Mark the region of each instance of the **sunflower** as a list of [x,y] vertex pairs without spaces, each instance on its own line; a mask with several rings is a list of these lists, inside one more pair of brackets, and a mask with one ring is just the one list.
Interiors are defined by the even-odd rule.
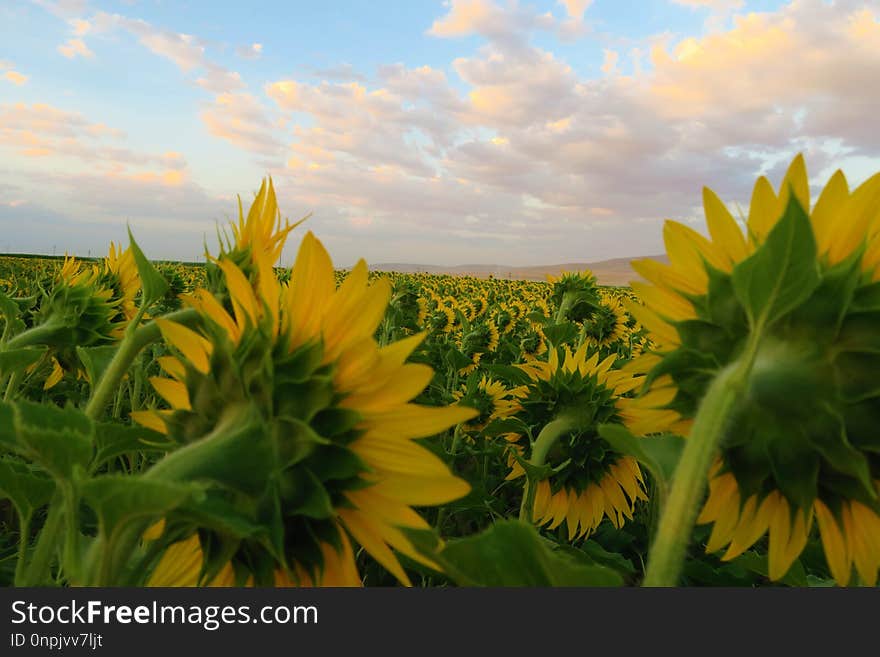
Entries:
[[462,425],[463,429],[470,431],[479,431],[495,420],[511,417],[522,409],[518,399],[525,391],[523,387],[509,388],[501,382],[484,375],[479,380],[475,378],[465,384],[457,391],[453,392],[456,403],[478,410],[478,415],[472,420]]
[[540,326],[536,324],[534,325],[530,324],[526,329],[520,341],[521,357],[525,362],[535,360],[540,356],[547,352],[547,348],[546,339]]
[[600,292],[599,303],[590,317],[583,322],[583,334],[590,345],[600,348],[611,346],[623,338],[627,332],[626,324],[628,317],[621,301],[604,290]]
[[454,310],[449,306],[442,302],[438,302],[432,313],[428,323],[431,329],[443,333],[451,333],[454,328],[456,320]]
[[55,278],[52,289],[43,299],[35,318],[36,328],[32,334],[38,336],[38,342],[50,347],[52,369],[44,384],[44,389],[50,389],[61,381],[65,372],[76,372],[80,379],[85,376],[76,352],[77,347],[87,347],[108,344],[119,338],[127,323],[119,308],[124,300],[102,282],[100,268],[93,266],[86,266],[74,257],[66,256]]
[[[358,587],[363,584],[355,564],[355,559],[351,543],[343,529],[339,527],[338,532],[341,542],[339,551],[328,543],[321,544],[322,569],[319,577],[298,563],[294,565],[294,574],[288,574],[281,570],[276,571],[272,582],[275,587]],[[163,553],[159,563],[148,581],[149,587],[195,587],[201,585],[204,568],[204,551],[198,535],[194,534],[188,538],[170,545]],[[236,576],[232,563],[226,563],[205,585],[211,587],[231,587],[236,585]],[[157,523],[156,527],[144,534],[145,540],[154,540],[160,537],[165,523]],[[250,577],[245,583],[251,587],[255,581]]]
[[134,256],[130,248],[123,250],[111,242],[107,256],[103,262],[103,266],[97,280],[103,286],[112,290],[111,299],[118,302],[118,316],[113,333],[115,337],[120,338],[128,324],[135,318],[137,311],[135,301],[141,286],[140,278]]
[[[584,344],[575,352],[566,346],[550,350],[548,359],[517,365],[529,376],[530,382],[519,397],[523,410],[518,415],[526,425],[539,430],[561,414],[575,410],[582,419],[578,428],[567,432],[550,452],[547,464],[553,467],[553,475],[539,482],[535,494],[533,517],[538,525],[554,529],[563,523],[567,525],[569,541],[591,535],[606,515],[617,529],[628,519],[632,519],[636,501],[646,499],[642,474],[634,458],[617,453],[598,433],[597,427],[603,423],[622,422],[630,426],[646,426],[658,432],[667,428],[655,418],[646,417],[623,396],[643,383],[643,378],[622,370],[612,369],[616,356],[612,355],[600,361],[598,352],[587,355],[588,345]],[[508,481],[526,474],[516,458],[526,456],[528,444],[525,436],[512,434],[506,436],[510,444]]]
[[[654,413],[676,413],[686,422],[694,417],[701,398],[715,374],[751,355],[751,365],[709,478],[709,493],[697,522],[714,524],[706,551],[726,550],[721,559],[733,559],[769,534],[769,575],[774,581],[783,577],[802,552],[816,524],[831,574],[841,587],[852,582],[853,565],[861,581],[874,586],[880,564],[880,444],[876,428],[880,417],[880,391],[875,384],[880,361],[876,348],[880,322],[880,173],[851,192],[842,171],[833,175],[812,207],[805,162],[799,154],[791,163],[778,194],[764,176],[754,185],[745,234],[714,192],[705,188],[703,196],[709,239],[679,223],[667,222],[663,230],[670,264],[645,259],[632,265],[648,282],[631,285],[645,305],[631,304],[630,310],[651,332],[654,352],[641,357],[639,366],[652,382],[647,395]],[[772,311],[756,316],[752,300],[774,287],[756,276],[785,257],[798,258],[799,268]]]
[[556,323],[566,320],[578,323],[582,323],[591,316],[599,303],[599,292],[596,277],[588,270],[581,272],[566,272],[558,276],[548,275],[548,282],[552,285],[551,300],[557,310]]
[[[281,255],[289,233],[306,220],[308,216],[293,224],[286,220],[282,222],[271,177],[263,181],[245,217],[240,198],[238,199],[239,221],[231,224],[232,237],[225,233],[219,236],[220,244],[220,259],[233,262],[255,286],[259,286],[258,277],[262,274],[277,278],[273,269]],[[207,288],[217,296],[227,310],[232,309],[229,291],[223,287],[225,278],[223,270],[216,264],[218,259],[206,253],[207,264],[206,268]]]
[[[447,503],[468,493],[468,484],[452,475],[445,464],[413,439],[432,436],[475,416],[476,411],[460,406],[433,408],[409,403],[434,377],[430,366],[405,362],[424,337],[422,333],[380,348],[374,336],[390,299],[391,285],[383,278],[369,284],[366,264],[360,260],[337,289],[331,259],[320,242],[309,232],[302,241],[288,287],[281,287],[271,272],[272,249],[255,250],[256,284],[251,282],[233,260],[222,257],[217,261],[234,311],[228,312],[215,295],[202,288],[184,301],[199,311],[203,327],[198,331],[157,318],[163,337],[178,355],[165,357],[159,362],[169,377],[154,377],[151,384],[171,408],[133,413],[133,419],[185,445],[226,432],[240,431],[235,418],[259,418],[258,437],[272,441],[276,461],[254,507],[274,510],[279,550],[268,550],[263,543],[245,538],[231,544],[229,563],[261,585],[290,581],[326,583],[340,572],[354,572],[353,552],[346,546],[350,537],[404,584],[411,583],[391,548],[421,563],[437,567],[416,550],[401,529],[430,529],[426,522],[410,507]],[[169,581],[161,564],[151,581]],[[215,536],[208,544],[229,544],[229,536]],[[217,531],[201,527],[201,533],[211,536]]]

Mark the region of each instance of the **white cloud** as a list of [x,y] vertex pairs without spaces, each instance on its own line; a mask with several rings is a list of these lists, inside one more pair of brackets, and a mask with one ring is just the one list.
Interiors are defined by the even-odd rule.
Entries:
[[252,60],[258,59],[262,55],[263,47],[262,43],[253,43],[246,46],[241,46],[235,50],[237,54],[240,58]]
[[706,9],[718,13],[724,13],[736,10],[742,9],[744,5],[744,0],[671,0],[673,4],[684,6],[694,9]]
[[584,14],[593,2],[593,0],[558,0],[559,4],[564,6],[569,17],[573,19],[580,20],[583,18]]
[[22,86],[28,81],[29,77],[17,71],[13,70],[6,70],[2,75],[3,79],[17,86]]
[[206,106],[201,115],[202,121],[213,136],[223,139],[246,151],[265,156],[280,156],[284,146],[278,138],[273,122],[258,99],[248,93],[221,93],[216,96],[212,103]]
[[[588,260],[655,252],[660,249],[660,223],[666,216],[693,221],[700,215],[700,186],[711,185],[726,200],[747,203],[750,186],[759,171],[779,179],[780,169],[796,150],[804,150],[814,176],[846,157],[880,158],[880,133],[874,127],[880,96],[880,23],[873,5],[852,1],[793,0],[777,11],[741,13],[734,2],[685,2],[726,18],[704,34],[685,38],[659,35],[636,42],[610,38],[596,41],[605,49],[599,72],[589,76],[570,65],[544,37],[539,48],[533,39],[537,30],[562,38],[576,21],[583,31],[588,2],[566,2],[562,19],[536,12],[529,3],[454,0],[427,31],[434,38],[481,37],[483,44],[442,67],[379,64],[372,75],[344,63],[271,81],[260,90],[248,92],[240,75],[210,61],[201,40],[106,14],[93,16],[85,33],[92,39],[102,28],[126,30],[215,95],[200,111],[208,133],[237,147],[273,173],[286,213],[316,211],[309,223],[348,264],[359,254],[386,261],[411,250],[421,261],[512,260],[528,264]],[[47,131],[71,130],[73,136],[57,134],[46,144],[29,142],[42,128],[14,128],[5,145],[20,152],[44,148],[125,167],[113,182],[120,189],[153,189],[166,171],[187,171],[172,158],[110,149],[97,124],[51,119]],[[194,184],[184,176],[174,188],[200,199]]]
[[600,70],[607,75],[614,75],[618,73],[619,52],[608,49],[603,49],[603,63]]
[[157,154],[138,152],[118,143],[125,140],[125,133],[101,123],[93,123],[80,114],[46,104],[2,103],[0,109],[0,148],[26,161],[49,158],[54,161],[73,158],[80,165],[85,164],[98,172],[135,179],[156,179],[168,184],[177,184],[186,178],[187,161],[178,153]]
[[57,49],[60,54],[69,59],[72,59],[78,56],[90,58],[94,56],[94,54],[87,46],[82,39],[74,38],[70,38],[66,43],[59,45]]

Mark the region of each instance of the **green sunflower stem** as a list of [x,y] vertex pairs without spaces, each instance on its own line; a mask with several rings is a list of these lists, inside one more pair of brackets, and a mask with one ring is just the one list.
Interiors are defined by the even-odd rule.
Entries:
[[689,541],[702,503],[710,469],[728,427],[736,401],[741,394],[754,360],[756,341],[753,341],[743,358],[722,371],[714,378],[701,402],[674,476],[672,485],[661,515],[657,532],[649,553],[647,570],[643,585],[649,587],[672,587],[678,584]]
[[[95,389],[85,409],[86,415],[93,419],[99,418],[111,398],[136,357],[146,346],[160,339],[161,335],[158,324],[154,321],[138,327],[136,323],[132,322],[126,332],[107,370]],[[197,322],[199,318],[198,312],[194,309],[185,309],[166,315],[164,319],[185,325],[190,326]]]
[[[544,426],[532,447],[532,454],[528,464],[536,469],[544,466],[547,456],[560,437],[576,428],[578,423],[573,417],[561,416],[556,418]],[[527,470],[525,488],[519,514],[519,520],[532,524],[533,520],[533,515],[537,486],[540,480]]]
[[4,349],[9,350],[38,345],[44,345],[51,344],[60,329],[64,328],[63,324],[51,319],[45,323],[28,329],[9,339],[3,347]]
[[[60,533],[64,528],[64,513],[63,500],[60,492],[57,491],[50,505],[46,521],[40,531],[30,562],[26,568],[16,568],[16,574],[15,585],[19,587],[44,586],[49,584],[52,564],[58,547]],[[21,541],[27,540],[23,535]]]

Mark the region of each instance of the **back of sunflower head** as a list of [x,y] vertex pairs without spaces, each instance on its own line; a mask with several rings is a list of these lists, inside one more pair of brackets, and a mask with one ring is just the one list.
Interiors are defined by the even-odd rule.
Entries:
[[227,259],[236,265],[257,290],[261,276],[274,276],[274,267],[280,257],[289,233],[305,219],[291,225],[287,219],[282,220],[278,206],[273,182],[270,177],[263,180],[246,215],[239,197],[239,221],[232,221],[227,229],[217,231],[220,250],[216,257],[206,252],[206,268],[207,286],[213,293],[228,296],[224,288],[224,275],[216,263]]

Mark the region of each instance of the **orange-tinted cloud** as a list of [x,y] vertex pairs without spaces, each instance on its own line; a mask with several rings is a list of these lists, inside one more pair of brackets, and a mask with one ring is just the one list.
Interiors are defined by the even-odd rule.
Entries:
[[72,59],[78,56],[89,58],[93,57],[94,53],[90,50],[83,40],[78,38],[71,38],[65,43],[57,47],[58,52],[68,59]]

